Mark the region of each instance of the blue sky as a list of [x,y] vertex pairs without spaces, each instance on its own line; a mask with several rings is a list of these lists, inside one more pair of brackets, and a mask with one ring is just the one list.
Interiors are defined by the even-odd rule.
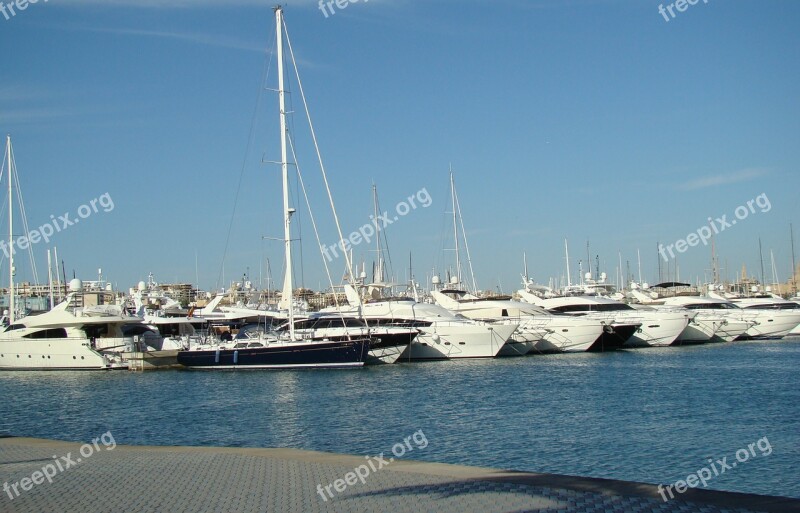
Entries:
[[[641,250],[644,280],[657,281],[657,243],[671,244],[704,226],[708,217],[734,216],[735,208],[764,193],[772,210],[754,213],[715,237],[724,274],[732,276],[743,267],[760,275],[758,239],[762,240],[766,273],[771,276],[770,249],[780,278],[786,280],[791,266],[789,223],[799,223],[797,195],[800,158],[799,34],[800,4],[787,0],[712,0],[689,7],[668,22],[658,12],[660,2],[644,0],[583,0],[409,1],[371,0],[350,4],[326,18],[313,1],[286,2],[286,18],[338,210],[346,234],[369,222],[373,181],[385,211],[424,187],[433,201],[401,218],[387,230],[395,275],[405,281],[410,256],[419,282],[447,264],[450,232],[448,168],[452,165],[479,288],[516,289],[525,251],[532,276],[542,282],[564,273],[563,239],[570,239],[572,278],[589,241],[592,261],[599,254],[602,270],[615,278],[619,251],[636,275],[636,251]],[[41,0],[6,20],[0,15],[0,41],[4,50],[0,86],[0,128],[12,137],[31,229],[108,192],[116,208],[94,215],[52,237],[68,272],[90,280],[99,269],[122,289],[154,273],[158,281],[196,281],[206,290],[249,273],[258,282],[268,258],[275,281],[281,279],[281,245],[264,238],[282,236],[278,168],[261,160],[278,160],[277,97],[260,86],[275,32],[271,4],[258,1],[120,0]],[[299,91],[291,84],[300,163],[325,245],[337,242],[303,121]],[[296,223],[304,242],[297,278],[311,288],[325,287],[323,267],[302,199]],[[702,279],[710,266],[710,248],[699,245],[678,256],[682,280]],[[33,246],[40,274],[46,276],[46,243]],[[372,261],[371,244],[355,247],[354,259]],[[31,276],[27,256],[17,259],[18,280]],[[266,86],[275,88],[274,60]],[[8,281],[4,262],[0,279]]]

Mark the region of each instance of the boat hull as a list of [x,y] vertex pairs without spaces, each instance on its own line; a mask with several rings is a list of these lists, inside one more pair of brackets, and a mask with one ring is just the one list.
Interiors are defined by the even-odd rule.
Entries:
[[127,364],[123,364],[117,359],[105,356],[92,349],[90,339],[68,338],[66,339],[36,339],[14,340],[0,340],[0,370],[103,370],[128,369]]
[[583,316],[567,317],[553,316],[545,320],[546,335],[534,344],[533,353],[583,352],[588,351],[602,334],[604,328],[600,320],[594,319],[589,316]]
[[721,318],[708,318],[698,315],[687,326],[681,334],[672,345],[688,345],[701,344],[709,342],[725,321]]
[[672,345],[686,328],[690,320],[688,315],[683,313],[668,313],[660,312],[654,315],[642,315],[641,310],[640,313],[642,325],[636,332],[626,343],[626,347],[664,347]]
[[616,350],[622,348],[625,344],[636,332],[640,328],[641,324],[635,323],[630,324],[626,323],[613,323],[606,326],[602,335],[596,339],[595,343],[587,350],[591,352],[600,352]]
[[224,370],[268,369],[311,368],[342,368],[363,366],[371,344],[368,338],[347,341],[326,341],[275,343],[262,347],[234,349],[196,350],[180,351],[177,356],[178,363],[187,368],[194,369]]
[[[774,338],[780,338],[786,336],[796,328],[800,322],[800,311],[794,310],[759,310],[757,316],[753,318],[757,323],[751,327],[743,334],[741,338],[748,339]],[[751,310],[745,310],[748,314],[752,312]]]
[[403,333],[392,333],[378,328],[373,330],[373,334],[375,341],[371,344],[365,364],[369,365],[392,364],[397,362],[406,351],[407,347],[411,344],[418,334],[417,332]]
[[725,323],[717,331],[714,336],[714,337],[726,342],[731,342],[742,336],[748,329],[754,325],[754,322],[750,321],[734,319],[726,319]]
[[419,328],[420,333],[417,337],[407,348],[407,353],[400,357],[404,360],[433,360],[471,358],[491,358],[496,357],[518,325],[483,325],[452,323],[448,323],[444,326],[435,324],[427,327]]

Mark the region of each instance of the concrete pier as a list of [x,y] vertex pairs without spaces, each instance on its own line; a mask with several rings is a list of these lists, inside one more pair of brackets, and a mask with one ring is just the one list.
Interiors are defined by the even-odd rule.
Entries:
[[113,446],[100,441],[90,444],[10,437],[0,439],[0,512],[16,513],[73,512],[85,513],[104,512],[329,512],[500,512],[542,511],[577,512],[781,512],[800,511],[800,499],[690,489],[665,502],[654,484],[509,471],[385,458],[384,463],[372,458],[288,449],[185,447]]

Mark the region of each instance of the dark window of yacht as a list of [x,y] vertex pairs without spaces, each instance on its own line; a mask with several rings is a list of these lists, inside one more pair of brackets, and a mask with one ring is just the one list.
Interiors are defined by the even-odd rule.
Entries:
[[26,326],[22,324],[15,324],[7,327],[5,331],[11,331],[20,329],[24,329]]
[[502,309],[501,314],[502,317],[508,317],[508,313],[507,309]]
[[25,335],[24,338],[35,339],[67,338],[67,334],[65,328],[52,328],[38,331]]

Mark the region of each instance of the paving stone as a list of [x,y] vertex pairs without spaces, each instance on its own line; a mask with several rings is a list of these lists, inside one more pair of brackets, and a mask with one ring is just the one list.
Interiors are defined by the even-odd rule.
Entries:
[[[0,497],[0,513],[15,513],[63,511],[85,513],[108,512],[144,513],[157,512],[362,512],[387,511],[394,512],[572,512],[613,511],[636,512],[687,512],[732,513],[800,511],[800,500],[698,490],[664,503],[654,486],[613,481],[506,472],[498,470],[405,461],[397,461],[338,493],[332,485],[363,462],[363,457],[280,449],[118,446],[112,450],[101,449],[74,466],[39,484],[11,499],[4,491]],[[81,444],[30,439],[0,438],[0,485],[16,483],[55,461],[52,456],[77,455]],[[328,486],[335,496],[322,499],[316,486]]]

